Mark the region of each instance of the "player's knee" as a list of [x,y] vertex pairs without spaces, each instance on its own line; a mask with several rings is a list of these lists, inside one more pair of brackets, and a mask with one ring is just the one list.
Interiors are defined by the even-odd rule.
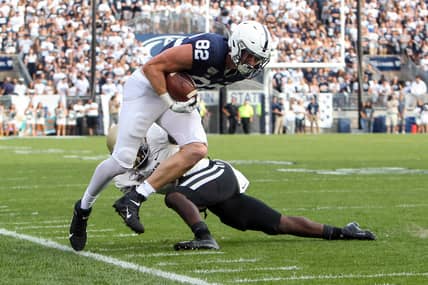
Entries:
[[187,145],[183,146],[183,150],[186,154],[185,156],[185,160],[188,165],[186,166],[192,166],[207,155],[208,151],[206,145],[202,143],[192,143]]
[[117,160],[112,157],[109,157],[109,158],[105,160],[98,165],[96,169],[96,171],[101,172],[108,172],[112,177],[125,173],[128,169],[122,166],[121,165]]

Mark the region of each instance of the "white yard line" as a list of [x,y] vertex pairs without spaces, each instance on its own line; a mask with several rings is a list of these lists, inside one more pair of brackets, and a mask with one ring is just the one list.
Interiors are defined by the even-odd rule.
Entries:
[[69,222],[69,220],[44,220],[40,221],[34,221],[16,222],[5,222],[1,224],[19,225],[23,225],[30,224],[32,225],[37,224],[52,224],[59,223],[63,224]]
[[203,280],[187,276],[165,271],[160,270],[143,266],[104,255],[99,254],[85,251],[76,252],[69,247],[62,245],[50,240],[17,233],[15,232],[0,228],[0,235],[12,237],[18,239],[27,241],[38,244],[45,247],[54,249],[66,252],[69,252],[109,264],[125,269],[129,269],[143,273],[156,276],[165,279],[167,279],[187,284],[204,285],[209,285],[215,283],[209,283]]
[[224,254],[224,252],[218,251],[189,251],[187,252],[183,252],[177,253],[179,252],[163,253],[141,254],[131,254],[125,255],[128,257],[156,257],[175,256],[180,256],[199,255],[213,255]]
[[289,271],[300,270],[300,268],[296,266],[284,266],[282,267],[271,267],[251,268],[252,269],[247,268],[229,269],[223,268],[215,269],[199,270],[195,270],[192,272],[201,274],[220,273],[233,273],[238,272],[259,271]]
[[[106,235],[98,234],[92,234],[91,233],[90,238],[118,238],[135,237],[139,235],[135,233],[124,234],[120,233],[118,234],[110,234]],[[68,239],[68,235],[63,234],[65,235],[55,236],[51,237],[52,239],[57,240],[64,240]],[[90,230],[91,232],[95,232],[98,230]],[[104,230],[99,230],[101,232],[106,231]],[[89,232],[89,230],[87,231]],[[114,231],[113,229],[112,231]],[[42,231],[41,233],[43,233]]]
[[366,274],[368,275],[360,274],[352,274],[330,275],[308,275],[285,277],[274,277],[270,278],[250,279],[235,279],[229,283],[254,283],[263,282],[282,281],[305,280],[323,280],[346,279],[370,279],[390,277],[418,277],[422,276],[424,277],[428,277],[428,272],[394,272],[390,273]]
[[281,210],[286,211],[309,211],[338,210],[359,209],[379,209],[400,208],[423,208],[428,207],[428,204],[397,204],[399,205],[385,206],[319,206],[311,208],[300,207],[298,208],[284,208]]
[[[63,224],[59,225],[41,225],[23,226],[16,226],[15,229],[16,230],[31,229],[29,230],[36,229],[49,229],[62,228],[66,228],[70,227],[70,224]],[[116,230],[112,228],[105,228],[103,229],[90,229],[86,231],[88,232],[111,232]]]
[[58,184],[42,185],[38,185],[33,184],[29,185],[24,185],[6,186],[2,186],[1,185],[0,190],[17,190],[36,189],[42,189],[40,188],[47,189],[52,189],[50,188],[56,189],[60,187],[63,188],[82,188],[87,186],[87,184]]
[[[218,259],[202,261],[199,261],[198,264],[212,264],[219,263],[224,264],[229,263],[227,264],[234,263],[254,263],[259,261],[259,260],[254,258],[250,259],[241,258],[237,259]],[[194,260],[189,260],[188,262],[181,260],[178,262],[160,262],[156,265],[161,266],[174,266],[186,264],[194,264]]]

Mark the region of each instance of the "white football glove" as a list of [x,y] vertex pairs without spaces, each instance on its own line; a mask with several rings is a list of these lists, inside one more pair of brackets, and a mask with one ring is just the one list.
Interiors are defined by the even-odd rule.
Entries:
[[179,102],[177,101],[172,105],[170,107],[171,110],[178,113],[190,113],[197,108],[198,102],[197,97],[199,96],[195,96],[193,97],[187,101],[183,102]]
[[198,104],[198,95],[194,96],[187,101],[183,102],[179,102],[172,99],[170,95],[167,93],[163,93],[165,94],[160,95],[160,97],[169,107],[172,111],[179,113],[189,113],[196,109]]

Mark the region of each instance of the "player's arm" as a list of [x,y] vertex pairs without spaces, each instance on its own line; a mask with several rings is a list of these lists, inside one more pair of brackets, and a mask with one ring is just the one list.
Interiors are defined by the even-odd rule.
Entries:
[[190,70],[192,66],[192,44],[186,44],[167,49],[147,62],[143,67],[143,71],[145,75],[150,82],[152,87],[162,100],[172,111],[182,113],[191,113],[197,106],[197,100],[196,96],[185,102],[177,102],[173,100],[167,91],[165,74],[186,70]]
[[158,95],[161,95],[167,92],[165,75],[169,73],[181,71],[186,70],[190,70],[192,66],[192,44],[186,44],[167,49],[161,53],[157,55],[148,61],[143,67],[143,71],[145,75],[150,82],[153,88]]

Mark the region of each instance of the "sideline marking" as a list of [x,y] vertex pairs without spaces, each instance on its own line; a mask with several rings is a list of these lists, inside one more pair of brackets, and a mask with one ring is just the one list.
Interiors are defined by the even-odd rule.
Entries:
[[373,278],[394,277],[409,277],[428,276],[428,272],[396,272],[392,273],[385,273],[362,275],[364,274],[352,274],[330,275],[305,275],[301,276],[281,277],[276,278],[276,277],[269,278],[251,279],[237,279],[230,282],[231,283],[244,283],[257,282],[280,281],[305,280],[317,280],[350,279],[369,279]]
[[51,248],[66,252],[69,252],[86,257],[109,264],[125,269],[129,269],[148,274],[171,280],[176,281],[183,283],[199,285],[210,285],[215,283],[209,283],[203,280],[160,270],[147,267],[115,258],[87,251],[76,252],[70,247],[56,243],[56,242],[46,239],[39,238],[23,234],[18,233],[1,228],[0,229],[0,235],[12,237],[18,239],[32,242],[48,248]]

